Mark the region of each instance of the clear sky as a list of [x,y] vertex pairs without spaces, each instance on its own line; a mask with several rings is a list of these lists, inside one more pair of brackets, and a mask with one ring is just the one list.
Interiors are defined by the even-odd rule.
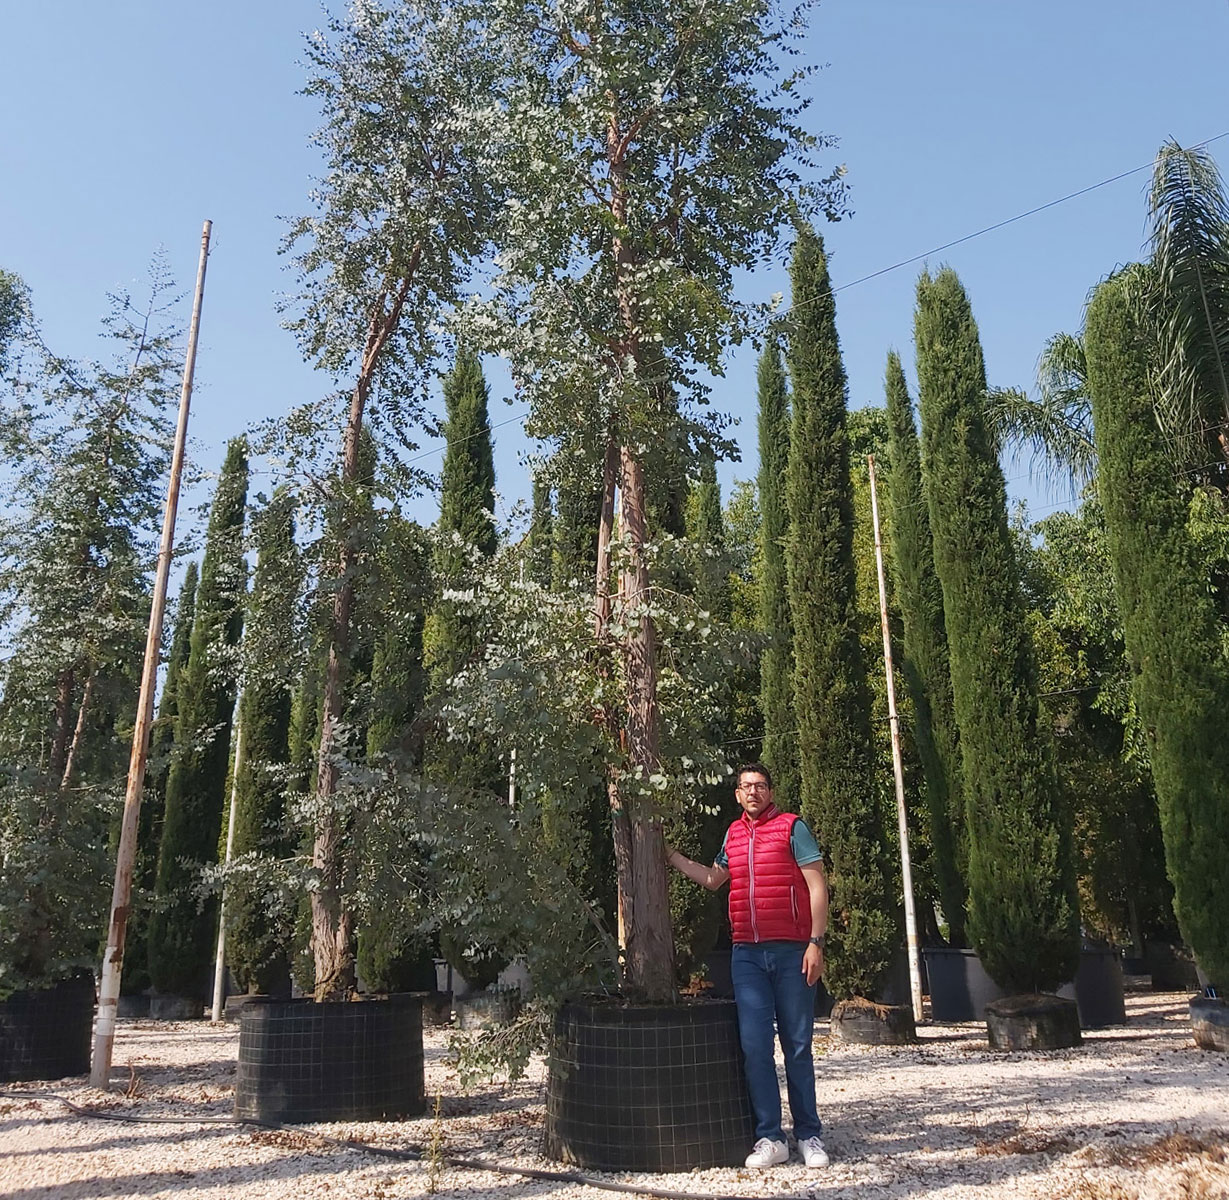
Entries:
[[[0,19],[0,165],[0,265],[25,277],[49,343],[64,355],[93,355],[107,291],[140,283],[151,254],[162,246],[186,294],[191,291],[202,220],[215,222],[192,425],[199,467],[216,469],[224,440],[253,421],[328,390],[329,382],[302,365],[292,336],[280,329],[275,299],[293,283],[277,253],[283,216],[301,213],[319,160],[308,140],[316,121],[311,102],[302,97],[301,34],[320,23],[320,6],[307,0],[220,0],[196,6],[165,0],[77,0],[20,5],[9,0]],[[825,230],[838,297],[838,320],[854,406],[881,402],[885,353],[897,347],[910,369],[913,293],[920,262],[856,284],[862,277],[1149,162],[1168,135],[1188,145],[1229,132],[1223,65],[1229,38],[1229,0],[1041,0],[1012,4],[981,0],[827,0],[814,11],[807,52],[829,66],[815,78],[811,124],[842,139],[831,160],[847,164],[855,216]],[[1037,356],[1050,333],[1078,329],[1086,291],[1103,275],[1142,251],[1147,170],[930,257],[956,267],[972,297],[993,384],[1030,386]],[[737,417],[744,461],[721,468],[724,483],[755,471],[754,350],[736,354],[715,402]],[[514,420],[496,431],[498,486],[508,503],[527,494],[524,443]],[[1038,515],[1062,500],[1018,477],[1010,490],[1030,498]],[[504,377],[492,370],[492,422],[506,422],[521,410],[503,405]],[[747,280],[748,297],[787,289],[783,271]],[[1229,136],[1210,148],[1229,165]],[[1009,479],[1023,475],[1026,466],[1008,464]]]

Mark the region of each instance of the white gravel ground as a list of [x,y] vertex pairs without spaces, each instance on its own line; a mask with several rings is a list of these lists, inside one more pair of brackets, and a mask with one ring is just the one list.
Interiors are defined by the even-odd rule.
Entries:
[[[856,1047],[830,1042],[822,1024],[816,1042],[820,1105],[833,1162],[827,1170],[809,1172],[797,1162],[764,1172],[728,1169],[659,1176],[599,1176],[640,1186],[723,1197],[930,1198],[945,1200],[1210,1200],[1229,1197],[1229,1057],[1197,1050],[1189,1033],[1185,995],[1129,993],[1127,1026],[1088,1033],[1081,1049],[1047,1054],[989,1052],[981,1026],[924,1026],[917,1047]],[[237,1035],[234,1025],[121,1021],[114,1055],[116,1088],[104,1096],[76,1078],[53,1084],[9,1084],[0,1098],[0,1195],[9,1200],[110,1200],[121,1197],[174,1197],[178,1200],[389,1200],[426,1194],[432,1185],[429,1164],[389,1161],[324,1139],[353,1138],[391,1147],[420,1146],[432,1137],[432,1116],[406,1122],[308,1126],[281,1133],[203,1122],[231,1115]],[[490,1085],[464,1093],[445,1059],[447,1031],[427,1031],[427,1092],[441,1095],[440,1131],[447,1154],[495,1159],[510,1166],[560,1169],[540,1157],[544,1071],[541,1062],[516,1086]],[[592,1200],[614,1194],[588,1186],[444,1166],[435,1181],[440,1197],[497,1200]],[[51,1090],[80,1104],[131,1115],[197,1118],[190,1124],[125,1123],[79,1117],[45,1095]]]

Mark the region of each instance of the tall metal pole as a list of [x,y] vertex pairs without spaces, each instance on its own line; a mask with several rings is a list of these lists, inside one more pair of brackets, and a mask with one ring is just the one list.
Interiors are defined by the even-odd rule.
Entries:
[[900,848],[901,853],[908,959],[912,1004],[915,1021],[923,1020],[922,994],[919,956],[919,945],[909,847],[899,720],[896,704],[890,632],[877,495],[874,455],[868,455],[868,464],[884,658]]
[[[226,905],[228,886],[224,883],[219,907],[218,930],[212,1000],[211,1021],[221,1022],[224,1002]],[[232,775],[224,864],[228,867],[232,859],[236,824],[237,786],[244,753],[243,731],[241,723],[236,718],[235,753]],[[241,703],[240,699],[236,704],[236,713]]]
[[129,915],[139,816],[153,714],[153,705],[177,508],[183,467],[185,443],[212,222],[206,220],[203,225],[199,263],[170,474],[133,739],[106,946],[103,960],[90,1081],[94,1087],[107,1088],[110,1072],[126,930]]

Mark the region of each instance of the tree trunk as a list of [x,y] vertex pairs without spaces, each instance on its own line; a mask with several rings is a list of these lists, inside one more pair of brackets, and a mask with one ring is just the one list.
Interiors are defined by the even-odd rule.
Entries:
[[[595,606],[595,635],[598,639],[603,677],[609,677],[608,629],[611,612],[610,583],[610,543],[612,539],[619,460],[619,447],[613,433],[608,433],[602,476],[602,501],[599,520],[596,559]],[[627,912],[632,885],[632,842],[629,816],[621,801],[616,772],[608,770],[606,785],[611,814],[617,890],[617,938],[620,951],[625,954],[628,917]],[[616,746],[622,743],[618,714],[606,704],[600,714],[601,723]],[[625,964],[621,959],[619,969],[621,975]]]
[[[640,615],[637,625],[624,642],[624,668],[627,697],[627,742],[630,771],[641,775],[641,785],[660,770],[657,694],[657,641],[655,625],[648,609],[650,581],[644,550],[647,540],[644,469],[629,447],[622,447],[621,517],[631,545],[632,558],[622,578],[623,603],[627,612]],[[631,988],[651,1001],[662,1002],[674,998],[674,955],[664,843],[660,818],[645,799],[637,795],[630,804],[631,844],[631,871],[630,904],[626,906],[627,974]]]
[[75,667],[71,666],[61,672],[57,681],[53,714],[52,736],[47,773],[49,783],[53,786],[58,786],[63,778],[69,738],[70,716],[75,685]]
[[[354,918],[345,898],[349,824],[331,803],[340,776],[336,765],[337,729],[343,714],[345,673],[349,660],[351,633],[350,629],[358,551],[349,530],[343,527],[336,577],[338,584],[331,614],[329,652],[324,681],[316,793],[323,809],[317,820],[312,864],[319,873],[318,888],[311,893],[312,947],[315,966],[315,1001],[344,1000],[354,988]],[[423,249],[417,243],[403,271],[396,276],[396,291],[384,290],[373,305],[364,351],[344,433],[342,475],[342,504],[348,503],[348,488],[358,481],[360,440],[366,404],[378,362],[391,334],[395,331]]]
[[84,686],[72,739],[68,749],[60,785],[62,791],[69,787],[79,752],[84,730],[86,717],[96,678],[96,672],[91,669]]

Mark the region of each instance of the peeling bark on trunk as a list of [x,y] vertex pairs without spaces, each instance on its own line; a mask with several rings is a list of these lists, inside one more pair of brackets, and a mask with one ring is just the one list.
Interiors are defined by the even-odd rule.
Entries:
[[74,767],[78,758],[88,710],[96,678],[96,672],[91,670],[86,680],[83,690],[71,743],[68,749],[60,785],[61,790],[66,790],[70,785]]
[[[335,578],[338,582],[331,613],[329,654],[325,673],[316,794],[324,809],[316,824],[312,864],[319,874],[318,889],[311,894],[312,946],[315,969],[314,999],[318,1002],[347,999],[355,987],[354,917],[348,906],[346,893],[350,830],[344,815],[329,805],[338,785],[337,729],[343,715],[345,678],[350,658],[351,623],[359,550],[349,529],[344,529]],[[399,276],[395,291],[385,291],[374,304],[361,365],[346,424],[343,445],[342,488],[345,493],[358,481],[360,440],[366,404],[380,356],[396,328],[421,255],[421,246],[416,246],[404,271]]]

